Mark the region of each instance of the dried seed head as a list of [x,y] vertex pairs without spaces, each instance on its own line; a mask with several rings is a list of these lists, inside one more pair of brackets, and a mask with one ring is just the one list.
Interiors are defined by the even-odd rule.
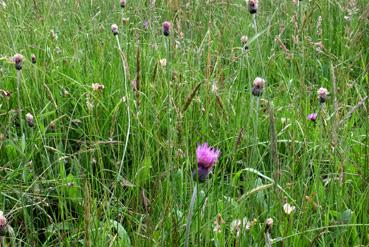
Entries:
[[129,21],[129,18],[122,18],[122,25],[127,25]]
[[321,103],[322,103],[326,102],[328,94],[329,94],[328,90],[325,88],[321,87],[317,92],[320,104]]
[[120,0],[120,4],[121,8],[125,8],[126,6],[126,0]]
[[289,215],[296,210],[295,206],[291,206],[289,203],[285,203],[283,206],[283,209],[286,214]]
[[112,24],[111,26],[111,30],[114,35],[118,35],[118,33],[119,33],[117,24]]
[[171,26],[170,22],[166,21],[162,23],[163,32],[164,36],[169,36],[170,32]]
[[104,85],[99,83],[93,83],[92,86],[93,91],[102,91],[104,89]]
[[15,54],[17,55],[14,55],[12,59],[15,64],[16,70],[21,70],[22,68],[22,63],[24,59],[23,55],[19,54]]
[[257,0],[249,0],[248,3],[248,7],[250,14],[256,14],[258,9],[258,4]]
[[264,78],[256,77],[253,83],[252,94],[252,95],[256,96],[260,96],[262,95],[265,84],[265,80],[263,79]]
[[248,36],[244,35],[243,35],[240,40],[242,41],[240,42],[244,45],[246,45],[248,42]]
[[160,59],[159,62],[162,67],[166,67],[167,65],[167,61],[164,57],[164,59]]
[[35,54],[32,54],[31,56],[31,60],[32,64],[36,64],[36,58]]
[[34,118],[32,114],[31,113],[27,113],[26,116],[26,121],[30,127],[33,127],[34,125]]

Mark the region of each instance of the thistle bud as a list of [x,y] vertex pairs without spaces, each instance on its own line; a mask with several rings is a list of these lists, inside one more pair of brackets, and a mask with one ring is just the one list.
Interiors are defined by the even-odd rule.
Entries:
[[248,7],[250,14],[256,14],[258,9],[258,4],[257,0],[249,0],[248,3]]
[[242,39],[240,39],[242,44],[244,48],[244,50],[248,50],[248,44],[247,46],[248,40],[248,36],[245,35],[240,38]]
[[34,125],[34,118],[32,114],[31,113],[27,113],[26,116],[26,122],[28,123],[29,127],[33,127]]
[[115,35],[119,35],[117,34],[119,33],[117,24],[112,24],[111,26],[111,30],[115,37]]
[[15,64],[16,70],[22,70],[22,63],[24,59],[24,57],[20,54],[16,54],[12,59]]
[[169,36],[170,32],[171,26],[170,22],[166,21],[162,23],[163,32],[164,36]]
[[320,104],[321,103],[325,103],[327,99],[327,97],[329,93],[327,89],[322,87],[317,91],[317,92]]
[[32,64],[36,64],[36,58],[35,54],[32,54],[31,56],[31,60]]
[[126,6],[126,0],[120,0],[120,4],[121,8],[125,8]]
[[257,77],[256,77],[253,83],[252,94],[253,95],[258,97],[262,95],[265,84],[265,80],[263,78]]

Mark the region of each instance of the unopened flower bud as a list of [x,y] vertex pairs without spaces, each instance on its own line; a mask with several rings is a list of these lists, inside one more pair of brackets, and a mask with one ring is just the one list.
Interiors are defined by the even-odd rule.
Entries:
[[24,58],[21,54],[18,54],[14,55],[13,59],[12,59],[15,64],[16,70],[21,70],[22,68],[22,63],[24,59]]
[[31,56],[31,60],[32,64],[36,64],[36,58],[35,54],[32,54]]
[[244,50],[248,50],[248,44],[247,46],[248,40],[248,36],[245,35],[241,37],[241,42],[244,48]]
[[170,22],[166,21],[164,21],[162,26],[163,28],[163,32],[164,36],[169,36],[170,32],[171,26]]
[[321,103],[322,103],[326,102],[328,94],[329,94],[328,90],[325,88],[321,87],[317,92],[320,104]]
[[118,35],[118,33],[119,33],[117,24],[112,24],[111,26],[111,30],[114,35]]

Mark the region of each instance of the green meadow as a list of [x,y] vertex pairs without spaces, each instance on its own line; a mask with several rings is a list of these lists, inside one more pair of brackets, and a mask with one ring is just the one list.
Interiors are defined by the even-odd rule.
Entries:
[[[0,246],[268,246],[347,246],[351,247],[369,246],[369,4],[368,0],[249,0],[126,0],[0,0]],[[212,148],[208,152],[221,151],[208,168],[202,168],[197,150],[205,142]],[[205,179],[200,179],[200,172],[205,171]]]

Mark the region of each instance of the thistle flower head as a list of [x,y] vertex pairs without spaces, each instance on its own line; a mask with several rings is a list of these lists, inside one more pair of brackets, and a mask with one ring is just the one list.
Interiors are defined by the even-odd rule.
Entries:
[[256,14],[258,9],[258,1],[256,0],[249,0],[248,3],[248,7],[250,14]]
[[169,36],[171,27],[171,23],[167,21],[165,21],[164,23],[163,21],[162,27],[164,36]]
[[309,114],[307,118],[309,119],[307,120],[311,120],[309,121],[315,122],[317,118],[317,113],[313,113]]
[[120,4],[121,8],[125,8],[126,6],[126,0],[120,0]]
[[263,79],[264,78],[256,77],[253,83],[252,94],[252,95],[256,96],[260,96],[262,95],[265,84],[265,80]]
[[12,60],[15,64],[16,70],[21,70],[22,68],[22,63],[24,59],[23,55],[19,54],[15,54],[12,59]]
[[240,40],[243,45],[246,45],[248,42],[248,36],[244,35],[243,35]]
[[199,180],[200,182],[204,182],[207,178],[213,167],[217,161],[220,155],[220,150],[209,147],[207,143],[198,146],[196,150],[196,156],[198,164],[198,166],[197,171],[193,171],[193,176]]
[[112,24],[111,26],[111,30],[114,35],[118,35],[119,31],[117,30],[119,30],[117,24]]
[[2,235],[4,231],[7,224],[7,220],[2,211],[0,211],[0,236]]
[[32,114],[31,113],[27,113],[25,117],[26,117],[26,121],[30,127],[33,127],[34,125],[34,118]]
[[325,88],[321,87],[317,92],[320,103],[324,103],[327,99],[327,97],[329,94],[328,90]]

